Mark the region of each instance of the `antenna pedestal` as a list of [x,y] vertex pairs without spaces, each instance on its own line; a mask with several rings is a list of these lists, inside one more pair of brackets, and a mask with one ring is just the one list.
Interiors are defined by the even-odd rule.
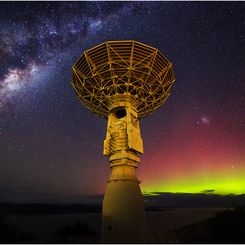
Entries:
[[[108,183],[106,191],[103,202],[102,220],[102,243],[144,243],[145,225],[145,210],[143,197],[139,186],[139,182],[135,174],[135,168],[131,166],[125,166],[125,169],[123,169],[124,165],[119,167],[112,167],[112,171],[110,179]],[[126,174],[122,174],[125,170]],[[116,168],[121,168],[120,170]]]
[[107,134],[104,143],[104,155],[109,156],[110,162],[110,166],[112,170],[107,187],[103,202],[103,209],[102,214],[103,218],[102,229],[102,243],[144,243],[145,221],[145,214],[144,201],[136,174],[136,169],[140,162],[140,159],[137,153],[143,153],[143,145],[140,133],[139,122],[137,113],[135,109],[134,104],[130,97],[124,96],[115,96],[111,102],[108,119]]

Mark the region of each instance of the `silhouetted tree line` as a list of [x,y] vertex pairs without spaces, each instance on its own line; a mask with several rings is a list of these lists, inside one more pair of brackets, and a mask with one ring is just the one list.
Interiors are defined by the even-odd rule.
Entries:
[[16,226],[17,225],[14,225],[10,224],[4,216],[0,216],[0,243],[30,243],[34,241],[35,240],[35,236],[31,233],[27,232],[19,232]]
[[57,230],[54,234],[54,239],[50,241],[39,240],[34,234],[27,232],[19,232],[16,225],[11,224],[4,216],[0,216],[0,243],[5,243],[9,244],[18,243],[16,244],[25,243],[47,243],[45,242],[52,243],[100,243],[100,238],[96,235],[95,231],[91,230],[87,224],[85,223],[76,222],[71,225],[67,225],[63,226]]
[[99,241],[98,237],[96,235],[95,231],[91,230],[87,224],[85,223],[77,222],[71,225],[66,225],[60,228],[54,233],[55,241],[55,242],[62,243],[98,243]]

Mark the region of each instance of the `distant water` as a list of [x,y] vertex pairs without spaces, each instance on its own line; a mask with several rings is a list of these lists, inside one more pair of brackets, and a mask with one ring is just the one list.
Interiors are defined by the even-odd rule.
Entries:
[[38,240],[43,241],[47,241],[53,238],[53,233],[57,231],[61,227],[65,225],[72,224],[76,222],[87,223],[89,227],[93,230],[100,236],[101,222],[101,213],[82,213],[80,214],[71,214],[49,215],[11,215],[5,216],[9,221],[10,223],[15,224],[20,231],[27,232],[31,232],[37,236]]
[[[71,214],[49,215],[10,215],[6,216],[11,223],[16,225],[20,231],[30,232],[36,235],[40,241],[48,241],[53,238],[53,233],[63,226],[69,224],[73,224],[76,222],[87,223],[89,227],[93,230],[99,235],[101,230],[101,213],[83,213],[79,214]],[[176,208],[160,211],[146,212],[146,217],[147,227],[149,231],[157,231],[170,230],[204,220],[213,216],[218,212],[224,210],[224,208]]]

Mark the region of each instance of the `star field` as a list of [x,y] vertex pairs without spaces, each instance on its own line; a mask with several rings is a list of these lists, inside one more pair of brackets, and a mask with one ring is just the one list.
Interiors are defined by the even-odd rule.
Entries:
[[172,62],[176,81],[172,89],[172,93],[164,105],[149,117],[140,121],[145,153],[141,158],[138,174],[142,182],[141,187],[144,192],[201,192],[211,189],[221,194],[234,193],[245,193],[244,183],[245,175],[245,132],[244,127],[245,65],[245,6],[243,2],[0,2],[0,9],[0,147],[0,190],[2,194],[0,201],[17,200],[58,200],[61,196],[68,200],[73,197],[102,194],[105,190],[106,182],[110,172],[107,158],[102,155],[103,143],[106,132],[106,121],[93,114],[84,107],[77,98],[71,86],[71,67],[85,50],[108,40],[136,40],[158,48]]

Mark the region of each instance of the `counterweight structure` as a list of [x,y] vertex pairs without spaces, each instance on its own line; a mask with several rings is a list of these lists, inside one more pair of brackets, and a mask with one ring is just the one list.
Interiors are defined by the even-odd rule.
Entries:
[[104,141],[104,155],[109,157],[111,172],[103,202],[102,221],[102,243],[125,243],[144,242],[145,234],[145,219],[144,202],[139,185],[135,170],[140,163],[139,154],[143,154],[143,142],[141,136],[139,124],[139,119],[148,115],[164,103],[170,94],[170,90],[175,80],[173,74],[172,65],[161,53],[158,49],[152,47],[136,41],[108,41],[86,51],[82,55],[72,68],[73,74],[72,81],[72,85],[83,104],[93,112],[109,120],[108,121],[106,138]]

